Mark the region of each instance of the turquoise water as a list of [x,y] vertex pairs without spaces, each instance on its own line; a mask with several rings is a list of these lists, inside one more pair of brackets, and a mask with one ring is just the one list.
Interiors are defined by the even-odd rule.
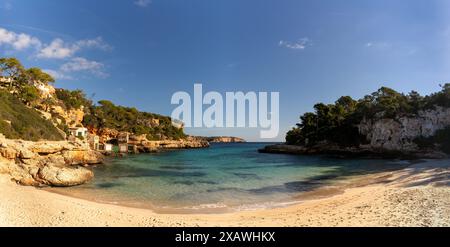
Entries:
[[350,175],[373,172],[402,167],[385,160],[351,159],[353,160],[337,159],[320,156],[300,156],[277,154],[261,154],[256,151],[267,144],[259,143],[245,143],[243,144],[213,144],[209,149],[181,150],[150,154],[131,155],[123,158],[112,158],[104,164],[94,168],[95,178],[92,182],[81,186],[65,189],[65,193],[69,193],[103,202],[121,204],[140,207],[150,207],[157,211],[171,211],[182,210],[186,211],[207,210],[242,210],[283,205],[299,200],[301,193],[332,184],[337,179]]

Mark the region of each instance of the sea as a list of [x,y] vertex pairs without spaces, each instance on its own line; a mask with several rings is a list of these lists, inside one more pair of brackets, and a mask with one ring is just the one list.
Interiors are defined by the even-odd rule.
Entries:
[[[108,158],[105,163],[94,167],[95,178],[87,184],[69,188],[52,188],[51,191],[99,202],[142,208],[148,208],[161,213],[217,213],[283,207],[314,198],[314,191],[336,192],[333,188],[338,183],[354,176],[401,169],[409,165],[409,162],[381,159],[349,159],[327,156],[314,156],[258,153],[258,150],[269,143],[224,143],[222,144],[212,144],[210,148],[165,151],[157,153],[131,155]],[[316,193],[317,196],[327,196],[326,193]]]

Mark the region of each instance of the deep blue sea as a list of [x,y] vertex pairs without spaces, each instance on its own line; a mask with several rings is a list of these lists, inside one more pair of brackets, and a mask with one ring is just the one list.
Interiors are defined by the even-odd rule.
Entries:
[[404,168],[406,164],[385,160],[355,159],[341,159],[322,156],[303,156],[276,154],[263,154],[256,151],[268,143],[238,143],[236,144],[213,144],[210,148],[202,149],[168,151],[159,153],[132,155],[121,158],[110,158],[105,164],[94,167],[95,177],[92,182],[78,187],[59,189],[54,190],[101,202],[151,208],[158,212],[207,212],[217,210],[225,211],[236,210],[243,210],[282,206],[302,200],[301,193],[332,185],[335,181],[351,175],[364,174],[387,170]]

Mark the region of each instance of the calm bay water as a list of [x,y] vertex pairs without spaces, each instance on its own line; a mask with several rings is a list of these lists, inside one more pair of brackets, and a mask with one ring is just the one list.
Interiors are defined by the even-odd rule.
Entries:
[[161,212],[189,212],[217,210],[228,211],[281,206],[299,200],[301,193],[325,186],[332,185],[334,181],[349,175],[363,174],[390,169],[398,169],[405,166],[385,160],[351,159],[337,159],[320,156],[301,156],[277,154],[261,154],[256,150],[268,144],[260,143],[244,143],[242,144],[213,144],[209,149],[181,150],[150,154],[131,155],[123,158],[112,158],[104,164],[94,168],[95,178],[92,182],[77,187],[53,190],[57,192],[69,193],[73,195],[98,201],[140,207],[148,207]]

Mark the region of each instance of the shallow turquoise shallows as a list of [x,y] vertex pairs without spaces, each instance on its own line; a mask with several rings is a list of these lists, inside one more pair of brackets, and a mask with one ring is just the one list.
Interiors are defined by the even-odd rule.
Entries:
[[213,144],[210,148],[204,149],[168,151],[160,153],[132,155],[122,158],[111,158],[105,164],[94,168],[95,178],[91,183],[77,187],[62,189],[56,189],[57,192],[68,193],[78,196],[98,201],[140,207],[148,207],[160,212],[207,212],[215,210],[230,211],[281,206],[301,200],[302,193],[326,186],[332,185],[335,180],[351,175],[375,172],[388,169],[397,169],[405,166],[400,163],[384,160],[352,159],[337,159],[321,156],[300,156],[276,154],[261,154],[256,151],[267,143],[245,143],[243,144]]

